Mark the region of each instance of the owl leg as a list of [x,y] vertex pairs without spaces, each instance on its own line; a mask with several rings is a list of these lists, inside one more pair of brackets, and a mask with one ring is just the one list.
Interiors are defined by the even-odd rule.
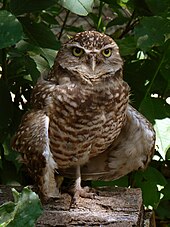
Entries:
[[90,193],[90,189],[91,188],[87,187],[82,188],[81,185],[81,175],[80,166],[78,165],[76,169],[76,179],[74,189],[73,203],[76,204],[79,197],[88,198],[92,198],[90,199],[94,198],[95,194],[91,192]]

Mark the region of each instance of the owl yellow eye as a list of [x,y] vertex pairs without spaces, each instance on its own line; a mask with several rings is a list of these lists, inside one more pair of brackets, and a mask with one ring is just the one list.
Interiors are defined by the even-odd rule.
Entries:
[[76,57],[80,57],[84,52],[84,50],[78,47],[74,47],[72,50],[72,54]]
[[111,56],[112,52],[112,49],[110,48],[109,48],[102,50],[102,52],[103,56],[107,57],[107,58]]

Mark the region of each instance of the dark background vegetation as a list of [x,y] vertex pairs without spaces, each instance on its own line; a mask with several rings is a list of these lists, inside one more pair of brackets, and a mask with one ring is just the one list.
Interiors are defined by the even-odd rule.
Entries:
[[[124,78],[131,87],[131,103],[136,108],[152,122],[157,133],[156,152],[152,162],[147,170],[143,172],[136,172],[119,180],[107,183],[109,185],[140,187],[142,190],[145,207],[155,209],[156,219],[160,226],[170,226],[170,123],[170,8],[170,4],[169,0],[79,0],[43,0],[39,1],[31,0],[0,0],[0,184],[28,184],[23,175],[21,165],[16,159],[18,154],[10,149],[10,143],[11,139],[17,128],[22,116],[29,107],[30,93],[37,80],[41,73],[49,69],[53,64],[53,62],[61,43],[66,40],[77,32],[87,30],[96,30],[108,34],[116,41],[119,46],[121,55],[124,60]],[[103,185],[103,182],[92,182],[93,186]]]

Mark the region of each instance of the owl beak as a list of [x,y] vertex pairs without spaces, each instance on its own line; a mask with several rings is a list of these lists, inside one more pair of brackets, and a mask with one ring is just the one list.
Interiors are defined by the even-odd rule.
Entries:
[[89,60],[90,60],[89,63],[89,65],[93,72],[95,71],[96,65],[96,60],[95,56],[91,56]]

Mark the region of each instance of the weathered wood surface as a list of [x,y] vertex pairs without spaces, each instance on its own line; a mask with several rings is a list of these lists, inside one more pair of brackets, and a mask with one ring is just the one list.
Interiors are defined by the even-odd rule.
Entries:
[[[38,219],[36,227],[40,227],[66,226],[96,226],[100,227],[104,226],[123,227],[133,227],[137,226],[142,227],[144,223],[148,223],[144,226],[151,226],[149,218],[144,221],[144,214],[142,200],[142,194],[140,189],[118,188],[103,188],[98,190],[98,194],[95,199],[87,199],[81,198],[78,202],[78,207],[70,208],[71,197],[67,194],[62,194],[60,199],[54,201],[54,200],[45,205],[44,206],[44,212],[42,216]],[[4,202],[12,199],[11,191],[10,187],[6,186],[0,186],[0,205]]]

